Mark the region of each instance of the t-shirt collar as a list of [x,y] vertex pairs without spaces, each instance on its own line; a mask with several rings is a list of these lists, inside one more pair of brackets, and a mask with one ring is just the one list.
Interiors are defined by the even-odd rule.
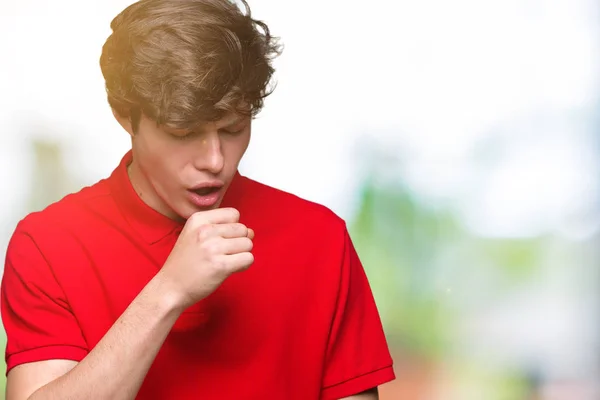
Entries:
[[[117,167],[112,173],[108,180],[112,197],[116,202],[118,207],[127,221],[135,231],[142,236],[144,240],[150,244],[154,244],[170,234],[174,232],[180,232],[184,225],[184,222],[174,220],[160,213],[144,203],[136,192],[132,185],[128,175],[127,168],[133,159],[131,150],[126,153]],[[241,193],[243,177],[237,171],[226,193],[222,202],[221,207],[232,207],[239,208],[242,197]]]

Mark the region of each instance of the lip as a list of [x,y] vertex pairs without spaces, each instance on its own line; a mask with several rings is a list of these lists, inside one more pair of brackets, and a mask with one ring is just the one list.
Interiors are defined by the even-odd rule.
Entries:
[[211,181],[207,182],[203,182],[188,189],[191,190],[197,190],[205,188],[211,188],[216,187],[220,188],[224,186],[224,183],[221,181]]
[[[215,206],[220,199],[222,190],[220,189],[216,191],[207,195],[201,195],[191,190],[188,190],[188,197],[192,204],[199,208],[209,208]],[[198,189],[208,187],[206,186],[195,188]]]

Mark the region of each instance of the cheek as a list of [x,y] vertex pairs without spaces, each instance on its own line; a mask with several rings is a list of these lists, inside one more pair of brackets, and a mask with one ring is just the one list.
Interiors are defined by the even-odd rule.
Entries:
[[140,142],[138,148],[138,155],[145,171],[150,181],[152,181],[154,186],[167,187],[171,187],[176,186],[179,181],[179,176],[180,164],[185,157],[167,144],[156,145],[156,143],[148,143]]
[[177,157],[170,153],[168,154],[164,154],[156,159],[155,168],[160,169],[157,173],[161,180],[161,184],[166,187],[174,187],[179,185],[181,181],[181,175],[184,168],[183,159],[184,161],[183,155]]
[[226,153],[230,159],[229,161],[236,163],[243,155],[246,151],[248,147],[250,139],[250,133],[242,137],[238,137],[233,140],[226,142],[225,146],[227,146]]

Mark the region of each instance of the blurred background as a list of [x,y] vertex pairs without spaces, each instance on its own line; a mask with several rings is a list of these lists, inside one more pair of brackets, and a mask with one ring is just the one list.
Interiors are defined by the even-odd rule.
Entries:
[[[307,0],[301,1],[249,0],[254,16],[267,22],[286,47],[276,65],[278,86],[253,126],[253,141],[241,167],[242,174],[328,206],[347,221],[373,288],[396,364],[397,380],[381,388],[382,400],[600,400],[600,4],[593,0],[369,0]],[[128,138],[114,120],[107,104],[98,59],[112,19],[131,0],[18,0],[0,4],[0,249],[3,255],[16,223],[27,214],[110,174],[129,147]]]

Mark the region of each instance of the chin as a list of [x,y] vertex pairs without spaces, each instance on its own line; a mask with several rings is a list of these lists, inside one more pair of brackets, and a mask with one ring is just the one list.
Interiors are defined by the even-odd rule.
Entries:
[[174,216],[175,214],[175,219],[185,221],[191,217],[194,213],[199,211],[190,206],[188,206],[186,207],[181,207],[178,209],[172,208]]
[[201,207],[203,208],[197,207],[192,205],[185,207],[185,210],[179,210],[182,212],[176,212],[178,216],[184,220],[185,220],[189,219],[192,215],[198,212],[200,212],[212,210],[216,209],[220,207],[221,202],[217,202],[215,205],[208,207]]

